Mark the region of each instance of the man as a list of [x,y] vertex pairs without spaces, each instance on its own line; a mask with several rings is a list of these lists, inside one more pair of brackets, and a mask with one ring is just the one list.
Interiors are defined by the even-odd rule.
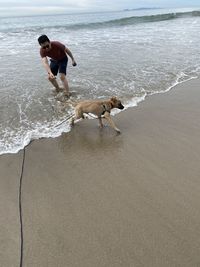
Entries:
[[[71,52],[65,45],[57,41],[50,41],[48,37],[45,35],[41,35],[38,39],[39,45],[41,46],[40,51],[40,56],[41,54],[43,64],[48,73],[48,78],[49,80],[53,85],[56,89],[56,92],[59,92],[60,90],[58,83],[56,79],[56,76],[59,70],[60,78],[61,79],[64,89],[64,95],[68,97],[70,96],[68,82],[66,76],[66,72],[68,60],[68,56],[71,58],[72,62],[72,66],[76,66],[77,65]],[[50,66],[47,58],[48,56],[50,59]]]

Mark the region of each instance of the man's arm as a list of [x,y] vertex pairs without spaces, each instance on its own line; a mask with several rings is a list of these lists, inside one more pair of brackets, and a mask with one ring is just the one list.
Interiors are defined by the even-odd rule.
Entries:
[[72,61],[72,65],[75,66],[77,65],[75,60],[74,59],[74,58],[70,50],[66,47],[65,46],[65,51],[67,54],[68,56],[69,54],[69,58],[70,57]]
[[54,78],[54,76],[52,72],[51,71],[48,61],[47,57],[43,57],[42,60],[42,62],[44,66],[47,71],[49,76],[51,77],[49,78]]

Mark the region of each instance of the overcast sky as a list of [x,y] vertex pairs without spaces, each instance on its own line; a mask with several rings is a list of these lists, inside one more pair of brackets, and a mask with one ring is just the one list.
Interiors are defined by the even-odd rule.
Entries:
[[52,14],[78,12],[88,12],[119,10],[144,7],[153,7],[170,8],[193,7],[200,7],[200,0],[136,0],[75,0],[16,0],[0,0],[0,16],[6,16],[29,15]]

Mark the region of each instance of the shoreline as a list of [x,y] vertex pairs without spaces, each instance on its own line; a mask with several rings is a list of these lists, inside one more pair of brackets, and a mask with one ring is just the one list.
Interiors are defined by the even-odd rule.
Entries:
[[[148,98],[136,107],[125,110],[113,118],[117,126],[123,132],[118,136],[109,126],[100,131],[95,120],[84,120],[77,124],[71,131],[56,138],[44,138],[30,143],[25,149],[25,157],[21,193],[23,232],[23,265],[43,267],[68,266],[96,267],[108,266],[112,267],[131,266],[143,267],[198,266],[200,261],[199,251],[200,247],[199,177],[200,169],[200,145],[199,138],[200,126],[199,119],[200,115],[199,102],[200,93],[199,89],[200,79],[194,79],[184,83],[180,84],[165,94],[156,94]],[[20,179],[23,160],[23,150],[15,154],[5,154],[0,156],[0,225],[0,249],[1,253],[0,266],[15,266],[20,260],[20,231],[19,208],[18,204]]]
[[[175,83],[165,90],[161,91],[157,91],[149,94],[146,94],[140,97],[133,97],[131,100],[127,101],[127,103],[124,110],[120,111],[116,109],[111,112],[112,115],[115,116],[122,112],[126,111],[128,109],[137,107],[141,102],[146,101],[148,97],[151,97],[158,94],[164,94],[169,92],[170,91],[176,89],[174,88],[184,83],[186,83],[194,79],[199,79],[199,77],[197,76],[192,76],[186,80],[178,82],[179,77]],[[0,153],[0,158],[2,155],[11,154],[16,154],[28,146],[32,142],[43,139],[44,138],[57,138],[61,136],[66,133],[70,132],[72,130],[70,129],[66,130],[68,131],[61,131],[58,135],[50,136],[44,136],[29,140],[30,141],[25,142],[25,144],[24,146],[20,148],[14,149],[10,151]],[[62,123],[62,121],[58,123],[58,125],[62,125],[65,121],[65,119]],[[68,124],[66,127],[70,128],[69,127]],[[57,126],[57,125],[53,127],[56,128]],[[24,138],[27,139],[27,138],[28,137]]]

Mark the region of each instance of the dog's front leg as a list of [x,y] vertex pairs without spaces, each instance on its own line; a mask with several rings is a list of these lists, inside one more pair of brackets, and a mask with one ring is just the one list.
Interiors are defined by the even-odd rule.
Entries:
[[119,134],[121,132],[120,129],[117,128],[112,119],[109,112],[105,112],[104,116],[109,123],[112,128],[115,129]]

